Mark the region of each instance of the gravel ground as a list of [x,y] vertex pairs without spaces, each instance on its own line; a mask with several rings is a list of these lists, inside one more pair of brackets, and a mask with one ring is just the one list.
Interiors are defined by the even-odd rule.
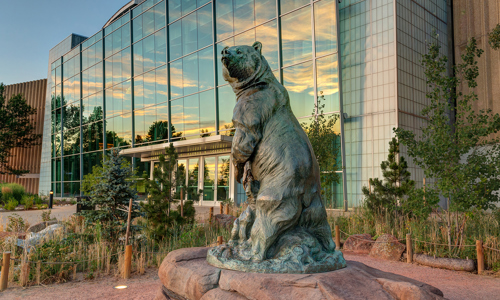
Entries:
[[428,267],[415,264],[410,264],[399,262],[392,262],[374,258],[364,255],[358,255],[350,253],[344,253],[345,260],[352,260],[360,262],[374,268],[408,277],[428,284],[438,288],[444,293],[444,297],[448,299],[459,300],[469,300],[473,299],[477,300],[481,299],[488,300],[500,299],[500,278],[495,278],[488,276],[481,276],[465,272],[458,272]]
[[[62,284],[55,284],[45,287],[32,287],[25,289],[17,287],[11,288],[0,294],[0,298],[5,299],[73,299],[77,300],[90,299],[154,299],[160,283],[157,273],[157,269],[148,269],[145,275],[140,276],[133,274],[131,279],[127,281],[110,276],[102,277],[92,281],[71,282]],[[345,253],[346,260],[351,260],[360,262],[383,271],[390,272],[415,279],[432,285],[442,290],[446,298],[455,300],[468,299],[500,299],[500,279],[487,276],[480,276],[464,272],[457,272],[398,262],[391,262],[373,258],[368,256]],[[113,286],[125,284],[129,287],[124,290],[114,290]]]

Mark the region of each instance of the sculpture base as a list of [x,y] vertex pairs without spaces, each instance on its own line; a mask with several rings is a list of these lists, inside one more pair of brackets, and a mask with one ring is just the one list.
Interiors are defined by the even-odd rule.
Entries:
[[319,241],[304,229],[298,227],[283,235],[278,240],[268,252],[268,259],[258,262],[248,258],[248,253],[251,252],[250,246],[231,244],[227,244],[215,247],[209,250],[207,257],[208,263],[216,267],[238,271],[260,273],[278,273],[301,274],[307,274],[327,272],[338,270],[346,267],[346,263],[340,250],[332,253],[325,252]]
[[159,276],[162,283],[155,300],[200,300],[222,299],[233,300],[258,299],[282,299],[286,300],[305,299],[408,299],[434,300],[443,299],[443,294],[439,289],[418,281],[398,275],[381,271],[354,261],[347,261],[347,266],[337,271],[313,274],[269,274],[249,273],[222,269],[209,265],[205,259],[210,248],[187,248],[173,251],[166,256],[159,270]]

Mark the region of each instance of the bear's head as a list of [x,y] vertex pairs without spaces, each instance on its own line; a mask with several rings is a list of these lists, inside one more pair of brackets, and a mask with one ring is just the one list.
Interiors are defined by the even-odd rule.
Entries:
[[223,66],[223,76],[225,80],[231,84],[233,88],[237,85],[243,85],[253,80],[258,80],[262,74],[268,71],[268,66],[267,62],[261,53],[262,49],[262,45],[260,42],[256,42],[251,46],[241,46],[225,47],[222,51],[222,57],[221,61]]

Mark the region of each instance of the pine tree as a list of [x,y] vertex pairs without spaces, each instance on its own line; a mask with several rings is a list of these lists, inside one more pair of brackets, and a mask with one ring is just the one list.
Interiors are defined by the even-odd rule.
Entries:
[[141,204],[142,210],[144,211],[146,220],[146,232],[155,240],[161,240],[169,234],[171,228],[175,226],[193,222],[195,211],[192,201],[185,201],[183,207],[184,218],[181,215],[180,204],[175,211],[171,211],[171,205],[178,201],[174,199],[176,187],[185,182],[185,169],[177,168],[177,160],[178,156],[176,151],[171,143],[169,148],[165,148],[166,155],[161,154],[159,157],[159,167],[153,170],[153,178],[151,181],[145,174],[145,186],[148,193],[147,201]]
[[361,189],[365,197],[365,207],[371,212],[375,214],[388,214],[392,215],[397,212],[399,207],[407,194],[412,190],[415,185],[414,181],[410,179],[410,173],[407,169],[407,163],[403,156],[399,156],[399,143],[395,137],[389,143],[390,147],[389,149],[388,160],[381,163],[381,167],[384,180],[381,180],[377,178],[370,179],[371,190],[365,186]]
[[[120,157],[117,150],[113,149],[110,155],[105,158],[103,164],[103,172],[97,179],[96,184],[94,184],[88,201],[83,201],[83,205],[96,207],[95,210],[84,211],[79,214],[84,216],[87,224],[101,224],[103,238],[111,242],[116,242],[118,238],[126,232],[129,204],[130,199],[133,199],[131,219],[140,216],[139,206],[135,201],[137,198],[137,192],[133,189],[134,182],[130,180],[133,176],[132,168],[128,165],[124,163],[124,159]],[[132,232],[138,229],[134,226],[130,227]]]

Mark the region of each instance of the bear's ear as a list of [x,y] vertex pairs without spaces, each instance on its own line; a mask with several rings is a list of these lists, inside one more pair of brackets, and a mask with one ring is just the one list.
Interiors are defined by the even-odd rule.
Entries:
[[260,42],[256,41],[252,46],[253,48],[259,52],[260,55],[262,52],[262,44]]

